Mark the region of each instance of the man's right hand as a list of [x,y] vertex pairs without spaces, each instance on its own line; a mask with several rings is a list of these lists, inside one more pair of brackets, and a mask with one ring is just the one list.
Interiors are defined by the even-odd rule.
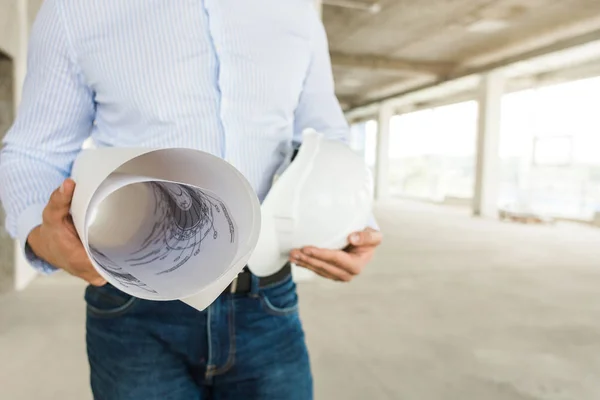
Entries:
[[43,212],[43,223],[32,231],[29,235],[27,241],[36,256],[52,265],[84,280],[95,286],[102,286],[107,283],[96,271],[90,261],[75,228],[69,211],[76,183],[70,179],[66,179],[61,186],[53,192],[49,201]]

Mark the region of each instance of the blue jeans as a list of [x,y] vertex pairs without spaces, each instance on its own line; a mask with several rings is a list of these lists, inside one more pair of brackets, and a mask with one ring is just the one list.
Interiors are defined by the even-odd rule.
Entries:
[[99,288],[90,286],[86,289],[87,315],[87,345],[91,374],[91,385],[95,400],[238,400],[312,400],[312,380],[304,334],[298,314],[298,303],[295,285],[291,278],[264,288],[258,288],[258,278],[253,277],[252,292],[247,294],[222,294],[207,310],[200,312],[179,301],[163,302],[146,301],[129,296],[109,285]]

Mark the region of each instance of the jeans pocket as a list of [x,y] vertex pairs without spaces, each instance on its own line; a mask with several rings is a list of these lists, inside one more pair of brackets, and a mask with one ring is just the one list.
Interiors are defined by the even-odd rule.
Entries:
[[298,309],[298,298],[296,290],[296,286],[291,276],[280,282],[260,289],[259,291],[262,307],[267,313],[279,316],[284,316],[297,313]]
[[122,315],[129,311],[136,303],[138,299],[119,290],[109,284],[107,284],[101,287],[97,287],[90,285],[86,288],[84,297],[87,304],[87,310],[89,315],[97,317],[117,317]]

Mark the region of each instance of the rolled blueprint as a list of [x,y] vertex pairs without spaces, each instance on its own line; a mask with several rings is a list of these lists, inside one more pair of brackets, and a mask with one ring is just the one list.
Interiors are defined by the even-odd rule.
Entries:
[[199,310],[207,308],[233,280],[246,264],[258,240],[260,229],[260,203],[249,183],[240,172],[224,160],[207,153],[190,149],[102,148],[82,151],[74,163],[72,177],[76,183],[71,212],[76,230],[95,269],[110,283],[127,294],[144,299],[161,301],[180,300]]

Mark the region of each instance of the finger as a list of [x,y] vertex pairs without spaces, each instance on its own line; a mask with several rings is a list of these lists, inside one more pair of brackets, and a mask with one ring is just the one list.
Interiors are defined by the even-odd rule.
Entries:
[[50,221],[58,221],[69,215],[69,211],[74,190],[75,185],[74,180],[68,179],[63,182],[61,186],[53,192],[47,205],[44,211],[44,217]]
[[107,284],[107,281],[105,280],[101,277],[99,277],[99,278],[87,281],[93,286],[99,287],[103,286]]
[[73,261],[71,261],[71,267],[69,272],[74,275],[82,279],[95,286],[102,286],[107,283],[105,279],[98,273],[92,264],[87,255],[83,249],[81,251],[77,251],[73,257]]
[[354,233],[349,235],[348,239],[351,245],[356,246],[377,246],[382,243],[383,236],[381,232],[368,228],[363,231]]
[[304,265],[308,265],[322,272],[340,280],[346,282],[351,280],[354,274],[351,273],[341,268],[314,257],[308,255],[304,252],[295,250],[291,252],[290,256],[293,262],[298,262]]
[[339,278],[329,274],[322,270],[300,261],[295,261],[295,265],[306,269],[311,271],[320,276],[330,280],[337,281],[341,281]]
[[336,250],[324,249],[313,247],[306,247],[301,250],[303,255],[312,259],[315,259],[343,270],[352,276],[360,273],[360,268],[357,259],[358,255],[349,253],[341,250]]
[[338,266],[349,263],[351,260],[349,254],[341,250],[324,249],[310,246],[306,246],[300,250],[303,255],[321,260],[321,261]]
[[108,282],[90,265],[91,270],[89,269],[83,270],[79,270],[75,275],[80,278],[84,280],[94,286],[103,286]]
[[340,277],[333,275],[329,273],[325,270],[321,268],[319,268],[309,264],[302,261],[295,261],[295,265],[305,268],[315,273],[320,276],[333,281],[340,282],[343,280]]

